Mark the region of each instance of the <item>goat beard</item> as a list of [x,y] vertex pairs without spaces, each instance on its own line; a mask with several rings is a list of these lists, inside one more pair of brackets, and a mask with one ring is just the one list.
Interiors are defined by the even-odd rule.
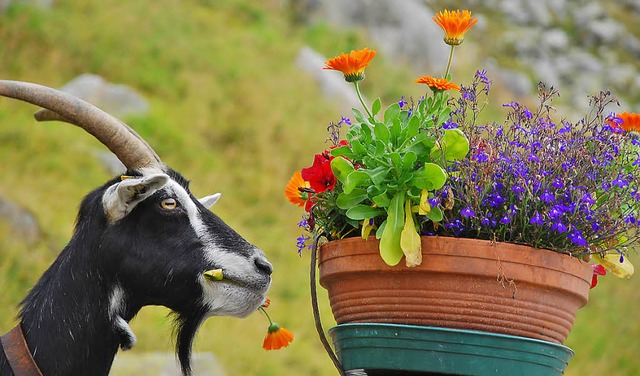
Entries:
[[208,316],[208,310],[204,307],[200,307],[196,309],[188,312],[176,312],[174,332],[176,339],[176,353],[179,360],[183,375],[188,376],[192,374],[191,365],[191,356],[193,343],[197,330]]

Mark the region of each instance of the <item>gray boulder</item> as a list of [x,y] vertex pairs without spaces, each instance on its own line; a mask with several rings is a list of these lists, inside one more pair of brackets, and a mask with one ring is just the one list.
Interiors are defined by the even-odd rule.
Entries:
[[143,115],[147,113],[149,107],[147,101],[132,89],[125,85],[109,83],[99,76],[94,74],[82,74],[69,82],[59,89],[63,91],[83,99],[93,104],[114,116],[119,117],[123,117],[131,115]]

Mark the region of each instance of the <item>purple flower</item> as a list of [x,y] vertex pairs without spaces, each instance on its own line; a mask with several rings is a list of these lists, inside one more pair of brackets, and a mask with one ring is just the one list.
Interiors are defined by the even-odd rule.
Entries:
[[545,189],[543,193],[540,197],[540,199],[546,203],[551,203],[555,201],[555,196],[547,190]]
[[552,226],[551,224],[551,229],[556,231],[562,234],[562,233],[567,232],[567,227],[564,223],[560,222],[554,222]]
[[405,101],[404,96],[402,96],[400,101],[398,101],[398,104],[400,108],[402,108],[409,102]]
[[454,129],[459,128],[459,125],[450,118],[443,124],[443,129]]
[[525,188],[519,185],[515,185],[511,188],[511,190],[516,193],[521,193],[525,192]]
[[530,224],[533,224],[538,226],[542,226],[544,223],[543,217],[540,215],[538,211],[536,211],[530,220]]
[[462,216],[466,218],[475,216],[475,212],[473,210],[470,206],[467,206],[467,207],[460,211],[460,213]]
[[310,249],[313,246],[307,244],[308,240],[310,240],[310,237],[306,236],[304,234],[297,238],[297,246],[298,250],[297,250],[299,255],[301,254],[302,250],[306,248]]
[[568,239],[573,243],[579,246],[585,247],[589,246],[583,235],[581,231],[574,229],[572,232],[567,235]]
[[561,178],[555,178],[552,183],[552,186],[558,189],[560,189],[564,188],[564,184]]
[[620,177],[618,177],[612,181],[612,185],[621,188],[625,188],[629,186],[629,181],[624,179]]

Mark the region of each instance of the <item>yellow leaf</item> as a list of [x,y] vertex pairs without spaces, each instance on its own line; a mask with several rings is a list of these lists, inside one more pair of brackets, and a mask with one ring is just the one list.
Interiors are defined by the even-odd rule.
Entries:
[[401,248],[406,258],[406,267],[414,267],[420,265],[422,261],[421,246],[420,236],[416,230],[413,219],[413,215],[411,211],[411,203],[408,198],[405,205],[405,214],[406,218],[404,227],[402,231],[400,240]]
[[377,227],[372,219],[365,219],[363,221],[361,234],[362,238],[366,240],[369,236],[372,230],[377,229]]
[[431,210],[431,206],[428,201],[428,192],[425,188],[425,190],[423,190],[421,194],[419,207],[418,214],[423,215],[427,215]]
[[619,254],[607,254],[603,256],[599,255],[595,255],[594,257],[606,270],[614,275],[619,278],[630,278],[634,272],[634,268],[626,256],[623,261],[621,264]]

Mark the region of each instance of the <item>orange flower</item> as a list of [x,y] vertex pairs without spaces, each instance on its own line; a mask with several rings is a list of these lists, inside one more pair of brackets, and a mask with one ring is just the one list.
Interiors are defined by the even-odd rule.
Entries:
[[625,131],[629,132],[631,131],[640,132],[640,114],[624,112],[616,115],[619,118],[623,121],[620,125]]
[[454,46],[459,45],[463,42],[465,33],[477,23],[478,19],[471,16],[471,12],[467,10],[459,11],[461,10],[451,11],[445,10],[438,13],[436,15],[433,19],[445,32],[444,39],[445,43]]
[[435,92],[439,91],[454,90],[459,91],[460,87],[456,84],[447,80],[446,78],[435,78],[431,76],[423,76],[417,79],[416,78],[416,83],[429,85],[430,89]]
[[286,186],[285,191],[285,197],[291,202],[301,207],[305,205],[309,199],[310,183],[304,180],[302,176],[300,171],[296,171]]
[[292,342],[294,338],[293,333],[273,322],[268,328],[268,332],[264,340],[262,347],[266,350],[277,350],[288,346]]
[[353,50],[348,54],[342,53],[338,56],[330,59],[326,62],[323,69],[328,70],[334,70],[341,71],[344,75],[346,82],[355,82],[363,80],[365,78],[364,71],[365,69],[376,54],[376,50],[370,50],[367,48],[360,50]]

